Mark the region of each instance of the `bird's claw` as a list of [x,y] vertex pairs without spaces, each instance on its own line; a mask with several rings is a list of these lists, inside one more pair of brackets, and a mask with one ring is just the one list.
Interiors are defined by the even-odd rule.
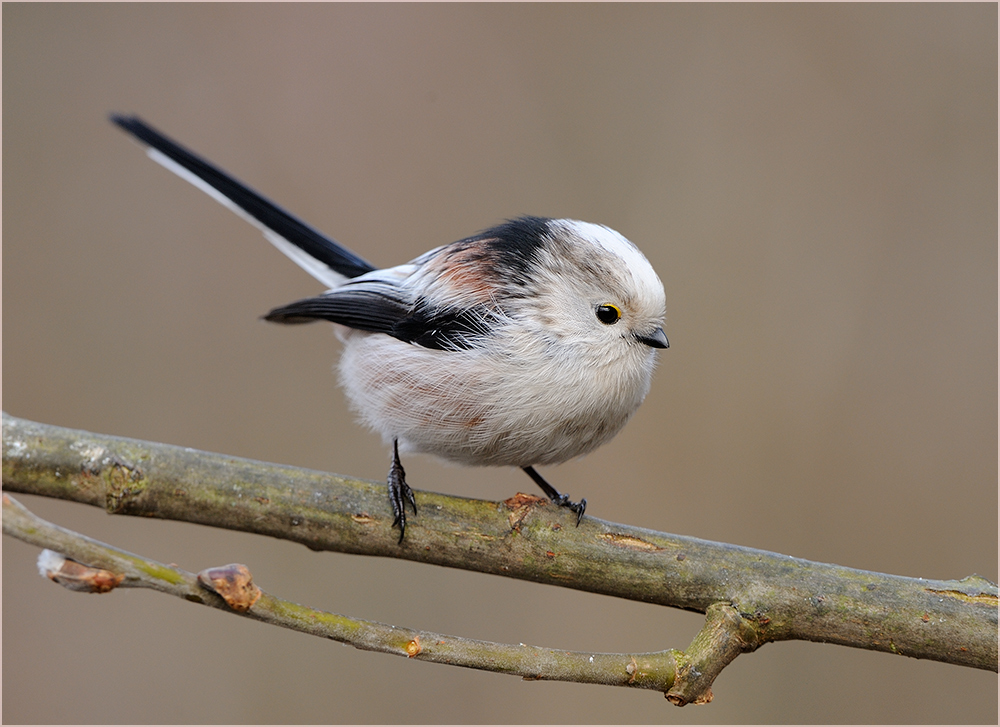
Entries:
[[571,501],[568,495],[560,493],[553,487],[535,470],[533,466],[526,466],[521,468],[543,491],[550,501],[558,506],[567,508],[578,515],[576,524],[578,527],[585,511],[587,502],[584,497],[578,502]]
[[399,526],[400,534],[398,543],[402,543],[405,532],[406,522],[405,506],[408,501],[416,515],[416,505],[413,491],[405,480],[405,471],[400,461],[398,453],[398,443],[394,440],[392,461],[388,477],[388,494],[394,518],[391,527]]
[[579,526],[586,508],[587,503],[586,498],[582,498],[579,502],[575,502],[571,501],[568,495],[561,494],[556,498],[552,498],[553,503],[561,507],[565,507],[577,514],[576,525]]

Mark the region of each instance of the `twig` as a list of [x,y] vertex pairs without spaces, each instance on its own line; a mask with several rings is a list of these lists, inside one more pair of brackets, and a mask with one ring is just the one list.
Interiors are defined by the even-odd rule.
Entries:
[[[228,566],[195,574],[121,550],[43,520],[8,495],[3,495],[3,532],[34,545],[52,550],[109,575],[116,585],[91,588],[96,592],[106,592],[115,587],[148,588],[271,624],[349,644],[363,650],[377,651],[422,660],[516,675],[533,680],[556,680],[650,689],[666,692],[672,688],[679,660],[685,654],[672,650],[638,654],[596,654],[555,650],[521,644],[513,645],[467,639],[346,617],[302,606],[255,589],[256,600],[244,610],[235,609],[206,585],[210,571],[244,576],[240,567]],[[79,585],[87,579],[76,570],[73,590],[86,590]],[[49,572],[49,577],[60,582],[59,572]]]
[[[99,435],[29,422],[3,415],[3,488],[9,490],[62,498],[104,507],[108,512],[181,520],[290,539],[314,549],[395,557],[542,582],[706,613],[713,608],[716,622],[701,635],[724,642],[725,653],[734,655],[772,641],[796,639],[833,643],[997,671],[997,586],[978,576],[948,581],[907,578],[818,563],[764,551],[657,532],[585,517],[577,529],[570,515],[538,498],[521,494],[500,504],[418,491],[419,516],[408,525],[406,539],[399,545],[383,484],[137,440]],[[698,661],[699,645],[695,641],[688,681],[712,671]],[[673,691],[679,701],[695,699],[700,687],[685,693],[679,683]]]

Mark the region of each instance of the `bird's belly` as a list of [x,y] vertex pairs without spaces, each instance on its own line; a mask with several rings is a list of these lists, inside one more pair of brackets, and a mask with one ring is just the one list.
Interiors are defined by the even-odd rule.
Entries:
[[340,379],[349,400],[362,421],[390,441],[396,437],[404,449],[428,453],[466,465],[521,466],[558,463],[585,454],[609,440],[624,426],[648,390],[648,374],[634,386],[606,386],[606,382],[568,381],[564,367],[533,366],[529,373],[516,361],[501,367],[495,354],[488,357],[481,351],[442,351],[425,349],[383,335],[355,334],[345,337],[345,347],[340,366]]

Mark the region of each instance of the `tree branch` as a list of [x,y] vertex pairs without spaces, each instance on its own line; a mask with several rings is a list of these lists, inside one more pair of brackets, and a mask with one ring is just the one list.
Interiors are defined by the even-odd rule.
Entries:
[[109,513],[152,516],[264,534],[299,542],[313,549],[395,557],[536,581],[710,614],[705,628],[680,660],[678,679],[667,692],[679,704],[706,698],[712,679],[737,655],[771,641],[798,639],[834,643],[997,671],[997,586],[976,575],[955,582],[908,578],[813,562],[759,550],[666,534],[586,517],[576,529],[571,516],[539,498],[520,494],[500,504],[417,491],[420,516],[408,525],[406,538],[400,546],[390,524],[392,519],[383,484],[170,446],[37,424],[3,414],[3,489],[66,499],[104,507]]

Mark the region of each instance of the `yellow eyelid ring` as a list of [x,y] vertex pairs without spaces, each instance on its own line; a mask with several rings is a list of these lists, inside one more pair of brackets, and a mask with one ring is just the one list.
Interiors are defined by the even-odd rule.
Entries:
[[598,320],[606,325],[612,325],[618,322],[622,316],[622,312],[616,305],[609,303],[604,303],[597,306],[595,312]]

